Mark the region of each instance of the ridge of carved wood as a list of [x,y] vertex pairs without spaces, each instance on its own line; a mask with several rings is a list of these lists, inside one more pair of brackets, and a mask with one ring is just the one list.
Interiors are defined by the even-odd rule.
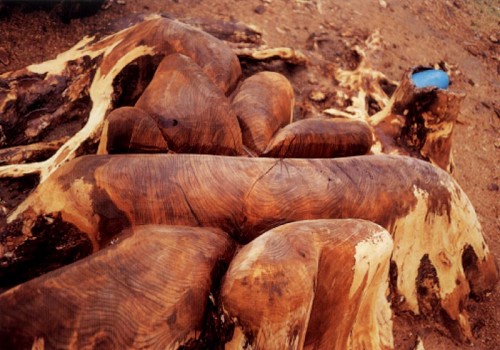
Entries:
[[[3,132],[8,132],[10,128],[18,127],[18,116],[25,116],[27,110],[36,108],[42,110],[47,106],[33,103],[37,101],[45,101],[49,108],[53,101],[60,101],[61,105],[54,113],[63,114],[74,108],[73,104],[83,99],[90,100],[89,110],[80,112],[89,116],[85,126],[71,138],[52,156],[43,162],[9,165],[0,168],[0,177],[18,177],[28,174],[39,173],[42,182],[61,165],[75,157],[79,148],[86,142],[95,142],[101,134],[105,116],[112,109],[118,88],[114,86],[115,80],[128,65],[145,57],[165,56],[174,53],[180,53],[189,57],[200,66],[204,73],[225,93],[230,93],[234,88],[241,74],[241,68],[237,57],[229,47],[215,37],[177,21],[155,15],[146,17],[139,23],[96,41],[94,37],[85,37],[71,49],[58,55],[56,59],[33,65],[21,70],[2,74],[0,78],[7,87],[8,94],[0,94],[0,110],[10,126]],[[32,89],[20,90],[22,80],[32,84]],[[54,89],[54,81],[59,83]],[[68,75],[71,79],[63,78]]]

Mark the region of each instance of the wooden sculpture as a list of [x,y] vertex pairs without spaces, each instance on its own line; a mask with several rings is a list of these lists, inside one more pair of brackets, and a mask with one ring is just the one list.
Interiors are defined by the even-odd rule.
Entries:
[[[450,137],[457,110],[448,94],[435,89],[415,90],[408,75],[380,113],[355,120],[292,119],[294,89],[282,74],[260,73],[240,82],[241,70],[236,54],[220,40],[176,20],[153,16],[102,39],[87,38],[54,60],[0,75],[0,141],[8,158],[0,168],[2,179],[39,174],[37,187],[0,222],[0,288],[9,289],[0,295],[0,339],[15,347],[54,348],[116,348],[133,347],[197,349],[284,348],[388,349],[392,347],[391,312],[386,298],[391,287],[394,308],[422,315],[437,314],[437,321],[447,324],[457,339],[472,339],[466,306],[470,292],[479,295],[493,289],[499,274],[470,201],[451,176]],[[67,119],[80,118],[84,127],[68,138],[51,140],[50,128]],[[355,84],[368,68],[361,65],[346,82]],[[31,316],[48,314],[50,322],[32,321]],[[60,145],[55,153],[44,160],[39,159]],[[330,313],[343,313],[344,318],[334,318]],[[270,58],[260,52],[252,56]]]

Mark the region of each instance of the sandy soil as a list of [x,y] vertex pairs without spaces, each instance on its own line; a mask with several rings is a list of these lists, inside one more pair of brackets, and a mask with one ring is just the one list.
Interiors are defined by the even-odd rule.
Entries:
[[[177,17],[209,17],[223,19],[237,19],[260,28],[269,46],[288,46],[304,50],[310,48],[311,35],[323,37],[322,54],[330,58],[333,66],[343,65],[350,50],[349,44],[362,43],[374,30],[379,30],[383,41],[383,48],[370,54],[369,59],[373,66],[395,80],[399,80],[403,72],[411,66],[440,64],[448,67],[452,80],[452,89],[465,92],[467,96],[463,104],[455,131],[453,153],[456,165],[454,176],[469,196],[474,205],[485,231],[490,248],[498,260],[500,256],[500,227],[498,202],[500,177],[499,169],[500,137],[500,2],[486,0],[466,1],[424,0],[416,2],[409,0],[354,0],[350,1],[322,0],[214,0],[210,1],[194,0],[127,0],[122,4],[112,2],[110,7],[91,17],[73,20],[68,24],[63,24],[57,14],[57,10],[25,10],[23,6],[0,10],[0,73],[51,58],[72,46],[83,36],[94,32],[125,15],[136,13],[160,12],[172,14]],[[430,320],[419,320],[406,314],[395,316],[396,336],[396,349],[413,349],[419,336],[427,349],[494,349],[500,347],[500,294],[497,290],[480,302],[471,299],[469,308],[475,340],[474,344],[459,344],[453,341],[444,330],[437,329]],[[296,90],[300,93],[312,88],[328,90],[328,86],[317,86],[318,82],[306,79],[301,84],[294,81]],[[332,77],[331,84],[336,84]]]

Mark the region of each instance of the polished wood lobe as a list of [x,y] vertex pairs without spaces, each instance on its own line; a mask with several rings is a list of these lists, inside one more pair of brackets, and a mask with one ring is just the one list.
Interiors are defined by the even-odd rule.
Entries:
[[237,90],[232,100],[232,107],[237,116],[242,132],[244,145],[250,149],[258,155],[263,153],[276,131],[280,128],[290,123],[293,117],[294,95],[293,89],[288,79],[279,73],[271,72],[260,72],[246,79]]
[[372,132],[369,126],[366,122],[360,121],[337,119],[310,118],[298,121],[288,125],[277,132],[271,140],[262,156],[280,158],[333,158],[367,154],[373,143],[372,136]]
[[202,228],[146,225],[138,226],[116,238],[112,245],[89,257],[30,281],[0,295],[0,343],[2,349],[28,349],[34,344],[44,343],[44,349],[175,349],[198,338],[205,323],[203,317],[213,285],[214,270],[220,268],[221,261],[228,264],[236,245],[220,230]]
[[194,61],[186,56],[179,54],[173,54],[165,58],[160,64],[151,82],[137,102],[136,107],[145,111],[154,119],[171,150],[181,153],[201,153],[235,155],[242,154],[242,145],[241,132],[235,115],[232,111],[230,104],[223,91],[217,88]]
[[392,349],[392,329],[390,305],[386,297],[388,290],[388,276],[392,244],[390,234],[378,225],[362,220],[347,219],[343,220],[317,220],[299,221],[274,228],[254,240],[239,251],[232,261],[223,283],[221,291],[222,303],[227,316],[235,322],[236,329],[233,339],[226,345],[226,349],[241,349],[246,345],[256,349]]

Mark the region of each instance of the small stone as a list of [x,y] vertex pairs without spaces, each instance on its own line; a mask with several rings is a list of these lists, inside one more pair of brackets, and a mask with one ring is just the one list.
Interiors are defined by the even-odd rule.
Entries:
[[125,5],[126,3],[126,1],[124,0],[115,0],[117,4],[121,5]]
[[495,183],[490,183],[487,187],[488,190],[491,191],[499,191],[499,186]]
[[266,11],[266,7],[264,5],[261,5],[257,6],[254,10],[254,12],[258,14],[262,14]]
[[379,3],[380,7],[385,9],[386,7],[387,9],[387,2],[383,0],[379,0]]
[[309,99],[316,102],[321,102],[325,100],[326,99],[326,95],[322,92],[321,91],[313,90],[309,95]]
[[489,40],[494,43],[498,43],[499,41],[499,39],[493,34],[489,36]]
[[312,77],[311,76],[308,80],[309,83],[313,85],[314,85],[318,84],[318,80],[316,78]]

